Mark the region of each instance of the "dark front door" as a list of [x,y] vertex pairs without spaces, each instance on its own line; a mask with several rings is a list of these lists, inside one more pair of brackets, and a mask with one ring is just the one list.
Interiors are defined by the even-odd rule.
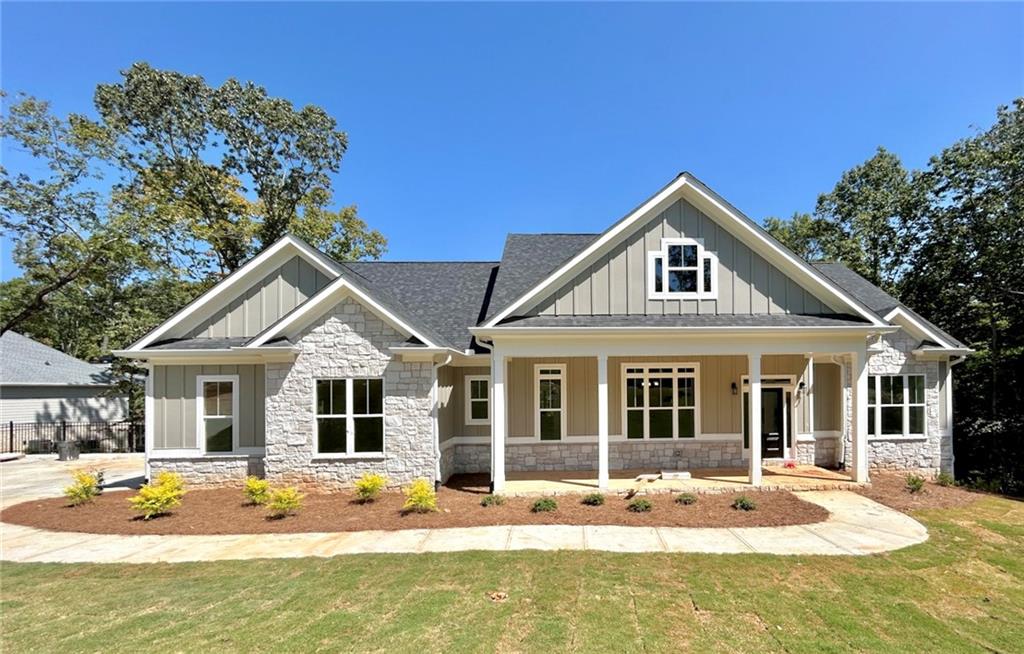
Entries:
[[782,388],[763,388],[762,393],[762,457],[767,458],[780,458],[784,456],[784,393]]

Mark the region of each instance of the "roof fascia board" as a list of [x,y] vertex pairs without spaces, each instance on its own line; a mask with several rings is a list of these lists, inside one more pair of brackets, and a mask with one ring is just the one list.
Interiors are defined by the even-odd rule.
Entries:
[[694,183],[689,175],[684,173],[622,219],[595,241],[509,306],[484,323],[483,327],[492,327],[546,293],[550,292],[579,272],[584,263],[602,254],[638,226],[687,192],[701,204],[712,209],[711,213],[725,217],[740,228],[739,238],[747,244],[752,236],[758,252],[774,262],[781,262],[784,270],[799,277],[836,298],[877,327],[884,324],[875,313],[869,310],[807,263],[800,260],[764,234],[746,219],[705,191],[701,182]]
[[471,333],[478,336],[507,335],[536,336],[540,338],[553,335],[583,335],[587,334],[637,336],[646,336],[652,334],[676,334],[680,335],[697,334],[744,334],[759,335],[778,334],[789,336],[800,334],[857,333],[869,334],[890,333],[898,331],[899,327],[866,325],[862,326],[846,325],[810,327],[741,326],[687,327],[683,326],[669,327],[539,327],[486,327],[470,328]]
[[344,277],[340,276],[319,293],[285,316],[251,341],[242,349],[255,349],[288,330],[315,318],[330,306],[327,302],[336,302],[345,297],[353,297],[380,318],[405,334],[417,338],[429,347],[439,347],[432,340],[423,335],[404,320],[379,303]]
[[173,328],[186,324],[191,320],[197,322],[208,313],[216,300],[227,296],[228,291],[241,287],[247,288],[259,278],[261,272],[272,267],[280,259],[286,257],[288,249],[292,249],[328,277],[335,278],[340,274],[340,268],[327,257],[301,240],[291,235],[286,235],[220,281],[207,291],[177,312],[169,319],[124,351],[133,353],[124,356],[134,356],[169,332]]
[[911,314],[900,307],[896,307],[889,312],[884,316],[885,320],[890,322],[897,318],[902,323],[908,325],[919,333],[916,335],[935,341],[945,349],[958,349],[939,334],[916,318]]

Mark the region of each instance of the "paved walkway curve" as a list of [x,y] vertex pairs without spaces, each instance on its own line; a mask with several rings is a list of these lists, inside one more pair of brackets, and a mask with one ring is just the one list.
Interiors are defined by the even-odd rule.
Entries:
[[480,550],[502,551],[532,549],[551,550],[559,549],[628,552],[749,553],[829,555],[861,555],[890,551],[926,541],[927,530],[913,518],[849,491],[807,491],[798,496],[829,510],[831,516],[824,522],[800,526],[740,528],[702,528],[534,525],[323,533],[229,535],[146,535],[124,536],[49,531],[9,524],[0,524],[0,560],[28,562],[150,563],[318,556],[323,557],[361,553],[411,553]]

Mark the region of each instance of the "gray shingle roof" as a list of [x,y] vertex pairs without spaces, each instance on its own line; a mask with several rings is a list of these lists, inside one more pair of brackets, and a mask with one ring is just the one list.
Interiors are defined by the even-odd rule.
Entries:
[[111,383],[107,366],[99,364],[92,364],[73,357],[15,332],[9,331],[0,336],[0,384],[35,385],[67,385],[72,386],[95,385],[105,386]]
[[834,262],[813,262],[812,266],[839,286],[884,320],[884,316],[895,308],[899,308],[905,311],[921,322],[955,347],[967,347],[963,343],[926,319],[860,275],[843,264]]
[[798,314],[728,315],[696,314],[690,315],[610,315],[588,316],[551,316],[547,315],[511,318],[500,323],[502,327],[575,328],[598,327],[760,327],[831,327],[854,326],[862,327],[870,323],[856,316],[843,314],[823,315],[802,315]]
[[599,237],[601,234],[511,234],[507,236],[502,257],[487,311],[486,318],[490,318],[512,303]]
[[251,339],[248,337],[224,337],[220,338],[204,337],[192,338],[170,339],[157,342],[146,348],[148,350],[203,350],[226,349],[233,347],[239,347],[244,345]]

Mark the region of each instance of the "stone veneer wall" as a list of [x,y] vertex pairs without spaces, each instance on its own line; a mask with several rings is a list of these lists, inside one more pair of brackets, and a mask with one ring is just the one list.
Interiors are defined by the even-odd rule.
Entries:
[[829,468],[834,467],[838,464],[839,447],[840,439],[836,437],[818,436],[812,441],[798,441],[796,449],[796,459],[798,463]]
[[[916,359],[911,352],[919,343],[904,331],[900,331],[882,336],[882,350],[868,352],[868,375],[903,374],[925,374],[925,394],[926,436],[911,438],[897,437],[868,437],[868,460],[870,469],[911,470],[933,475],[941,471],[953,472],[952,436],[940,434],[939,421],[940,402],[939,397],[939,366],[937,361],[921,361]],[[846,462],[852,461],[852,443],[850,436],[852,425],[852,409],[849,401],[852,370],[847,360],[844,388],[846,410],[844,421],[843,455]]]
[[245,478],[250,475],[263,476],[264,472],[263,458],[258,456],[240,455],[218,455],[214,456],[187,458],[160,458],[156,456],[149,459],[151,473],[153,480],[160,472],[169,471],[181,474],[189,486],[204,486],[241,485]]
[[[701,441],[683,442],[678,440],[661,442],[635,442],[613,441],[609,442],[609,467],[613,470],[639,469],[662,470],[685,470],[695,468],[745,467],[741,441]],[[597,443],[534,443],[527,444],[507,444],[506,451],[506,471],[596,470],[598,465]],[[450,452],[451,464],[443,465],[444,475],[468,473],[490,473],[490,444],[461,444],[448,447],[442,462]]]
[[[393,485],[405,484],[418,477],[433,480],[435,465],[431,409],[432,365],[428,362],[402,362],[391,358],[387,348],[404,344],[407,338],[351,298],[339,303],[295,339],[299,354],[292,363],[267,363],[266,368],[266,476],[274,483],[334,488],[349,487],[364,471],[385,474]],[[316,456],[313,440],[315,380],[319,378],[357,378],[362,377],[384,377],[385,451],[383,456],[354,456],[340,459]]]

